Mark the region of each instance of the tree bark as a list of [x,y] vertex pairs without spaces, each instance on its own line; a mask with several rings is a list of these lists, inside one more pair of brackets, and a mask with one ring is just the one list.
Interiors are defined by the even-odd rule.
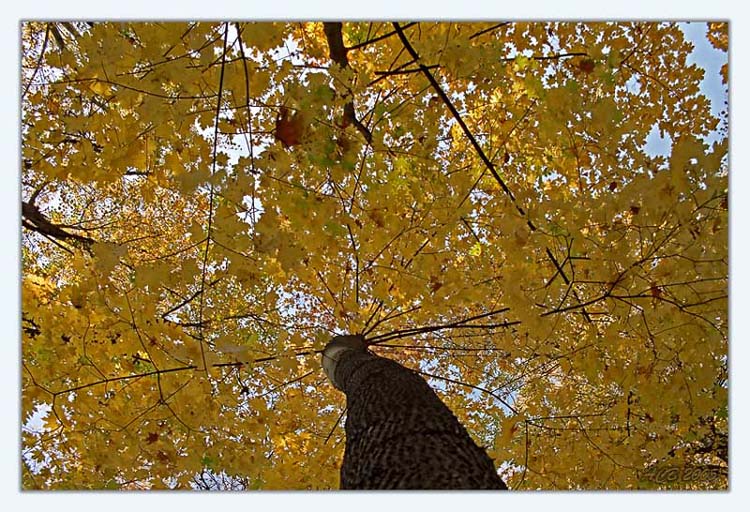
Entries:
[[346,447],[341,472],[341,489],[507,489],[486,452],[475,443],[448,407],[444,404],[421,376],[393,361],[378,356],[368,351],[363,336],[338,336],[328,344],[323,354],[323,367],[334,386],[344,392],[347,398]]

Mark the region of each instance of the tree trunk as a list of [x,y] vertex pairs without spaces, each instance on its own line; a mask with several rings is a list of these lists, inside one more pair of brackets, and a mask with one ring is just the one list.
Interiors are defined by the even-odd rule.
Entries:
[[482,448],[476,445],[465,429],[421,376],[397,363],[369,352],[363,336],[337,336],[328,344],[323,354],[323,367],[332,383],[347,395],[346,446],[341,472],[341,489],[508,489],[498,474],[492,461]]

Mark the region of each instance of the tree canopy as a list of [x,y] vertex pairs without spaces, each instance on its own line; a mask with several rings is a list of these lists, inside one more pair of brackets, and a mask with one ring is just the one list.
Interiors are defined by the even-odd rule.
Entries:
[[[699,86],[705,72],[688,58],[693,48],[677,24],[652,22],[312,23],[288,22],[32,22],[22,23],[22,487],[64,489],[176,488],[336,489],[343,442],[344,396],[330,385],[320,367],[320,349],[337,333],[365,333],[375,351],[423,374],[499,467],[504,480],[514,489],[726,488],[727,480],[728,112],[715,113]],[[715,48],[728,51],[727,24],[708,23],[707,38]],[[647,150],[646,139],[655,131],[667,142],[664,155]],[[726,63],[720,73],[728,88]]]

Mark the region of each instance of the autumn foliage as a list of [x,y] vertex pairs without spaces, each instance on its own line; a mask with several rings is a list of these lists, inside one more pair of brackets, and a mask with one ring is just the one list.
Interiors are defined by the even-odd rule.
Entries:
[[[336,489],[343,444],[343,395],[330,385],[320,367],[320,349],[337,333],[366,333],[375,352],[423,373],[479,443],[487,447],[511,489],[725,488],[727,484],[728,113],[715,114],[699,87],[705,71],[686,60],[693,47],[674,23],[178,23],[26,23],[22,25],[22,452],[24,489],[183,488]],[[709,23],[708,39],[717,49],[728,50],[727,24]],[[661,479],[663,467],[699,468],[701,478]],[[653,129],[670,142],[665,155],[646,150],[645,141]]]

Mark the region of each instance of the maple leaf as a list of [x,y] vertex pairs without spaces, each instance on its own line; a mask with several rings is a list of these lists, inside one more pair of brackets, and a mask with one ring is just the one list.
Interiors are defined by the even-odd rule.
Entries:
[[275,138],[281,142],[286,148],[299,144],[304,136],[305,126],[303,116],[298,112],[290,114],[290,110],[283,106],[277,119],[274,131]]
[[595,60],[588,58],[583,58],[578,63],[578,69],[584,73],[589,74],[593,72],[595,68]]

